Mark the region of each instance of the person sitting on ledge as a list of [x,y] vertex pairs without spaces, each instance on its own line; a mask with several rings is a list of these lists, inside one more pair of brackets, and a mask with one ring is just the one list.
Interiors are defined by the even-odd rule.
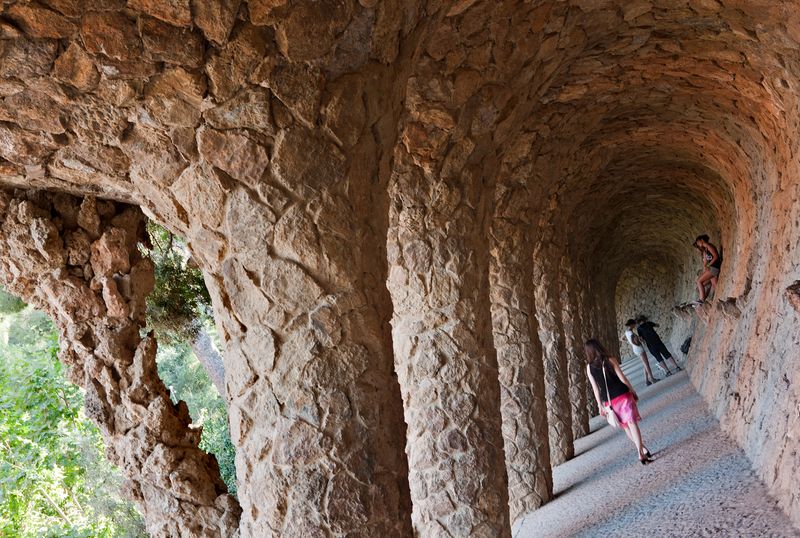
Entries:
[[694,245],[700,252],[703,260],[703,268],[701,273],[696,282],[699,295],[698,300],[692,305],[697,306],[702,305],[705,301],[707,296],[706,291],[706,283],[710,284],[711,289],[710,294],[715,295],[722,260],[718,250],[714,245],[709,242],[709,236],[704,234],[696,238]]
[[673,375],[667,365],[666,360],[671,360],[676,371],[682,370],[655,330],[659,325],[653,322],[648,320],[646,316],[640,315],[637,319],[637,332],[640,338],[645,342],[650,353],[655,357],[661,368],[665,370],[667,376]]

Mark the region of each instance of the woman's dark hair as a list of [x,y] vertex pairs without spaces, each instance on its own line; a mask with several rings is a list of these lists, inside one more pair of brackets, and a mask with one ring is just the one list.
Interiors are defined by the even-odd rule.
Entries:
[[625,323],[626,326],[629,326],[636,325],[636,321],[635,320],[631,318],[632,319],[628,319]]
[[606,360],[608,359],[608,354],[606,350],[597,339],[592,338],[585,342],[585,352],[587,356],[588,363],[593,367],[597,368],[601,368]]
[[702,241],[706,242],[710,242],[710,239],[708,235],[704,234],[702,235],[700,235],[695,239],[694,244],[696,245],[698,241],[702,240]]

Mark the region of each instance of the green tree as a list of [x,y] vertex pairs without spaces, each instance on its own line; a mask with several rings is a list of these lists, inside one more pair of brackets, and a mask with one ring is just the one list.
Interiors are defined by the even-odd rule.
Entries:
[[26,305],[22,300],[0,288],[0,314],[16,313],[24,309]]
[[3,314],[0,326],[0,468],[0,536],[31,537],[146,537],[143,521],[132,504],[120,498],[121,475],[104,457],[103,443],[99,431],[83,413],[83,392],[65,380],[62,364],[57,360],[57,333],[46,315],[27,308],[15,314]]
[[222,357],[215,348],[210,330],[211,322],[211,301],[201,271],[192,265],[185,243],[164,228],[152,222],[147,226],[153,248],[149,251],[155,265],[155,288],[148,298],[148,324],[155,330],[158,341],[163,344],[187,343],[205,369],[210,379],[225,402],[226,392],[224,377],[224,363]]
[[203,427],[200,447],[217,457],[223,479],[232,493],[237,492],[234,463],[235,451],[230,438],[225,397],[224,368],[223,360],[213,343],[210,297],[200,270],[193,266],[185,243],[165,229],[151,222],[148,226],[152,247],[150,254],[155,266],[155,288],[148,298],[148,325],[153,328],[159,341],[158,364],[159,374],[167,386],[174,401],[185,400],[195,424]]

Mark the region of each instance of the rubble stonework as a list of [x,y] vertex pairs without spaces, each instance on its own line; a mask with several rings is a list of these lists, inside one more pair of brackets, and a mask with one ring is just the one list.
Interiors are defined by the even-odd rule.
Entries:
[[[690,241],[703,232],[724,249],[723,271],[716,301],[691,313],[698,321],[688,362],[693,382],[793,520],[800,523],[797,393],[798,275],[798,121],[800,2],[721,0],[546,1],[200,0],[160,3],[151,1],[5,0],[0,19],[0,185],[97,197],[97,208],[125,201],[185,238],[206,279],[224,349],[232,437],[236,447],[242,536],[407,535],[417,532],[507,535],[509,499],[515,517],[544,499],[542,481],[511,470],[517,465],[509,447],[544,447],[527,434],[543,424],[508,413],[530,391],[531,413],[542,417],[542,400],[549,406],[552,464],[570,456],[572,437],[582,431],[579,340],[594,335],[619,356],[619,319],[655,300],[651,318],[693,297],[699,258]],[[106,274],[85,298],[69,286],[52,289],[46,301],[80,300],[81,314],[117,321],[141,312],[124,297],[124,285]],[[507,368],[524,355],[507,355],[501,312],[507,312],[520,346],[538,325],[545,360],[541,385],[536,364],[514,383]],[[74,268],[86,266],[98,235],[70,237],[64,279],[98,279]],[[49,260],[9,249],[2,261],[19,275],[49,268]],[[696,324],[682,317],[661,333],[674,351]],[[180,525],[181,514],[155,505],[148,513],[153,525]],[[427,403],[417,400],[429,383],[449,398]],[[50,227],[28,232],[50,253]],[[549,481],[545,459],[530,455],[534,474]],[[97,249],[98,257],[121,240],[112,232]],[[523,236],[525,253],[503,254]],[[515,203],[498,209],[505,192],[514,192]],[[101,271],[128,272],[120,259]],[[538,357],[538,344],[532,340],[524,356]],[[80,225],[96,229],[87,208]],[[567,276],[561,274],[561,258],[571,261]],[[465,472],[476,479],[455,489]]]
[[238,536],[240,507],[222,482],[216,458],[198,449],[202,429],[192,426],[187,405],[182,401],[174,405],[156,370],[156,342],[151,335],[140,335],[145,326],[146,297],[154,285],[153,263],[141,254],[140,247],[149,242],[144,228],[146,220],[138,208],[117,203],[50,193],[0,191],[0,277],[3,287],[51,316],[60,332],[59,359],[67,366],[70,380],[85,389],[86,413],[98,426],[107,444],[107,456],[126,476],[125,491],[141,510],[149,533],[156,537],[193,536],[220,538]]
[[545,367],[545,396],[547,407],[550,443],[551,463],[556,466],[574,457],[573,423],[570,397],[570,373],[566,345],[566,338],[562,318],[563,307],[560,296],[558,276],[558,263],[553,261],[554,253],[538,245],[534,252],[534,264],[535,302]]
[[[483,201],[469,196],[480,195],[480,190],[464,189],[450,177],[431,178],[412,162],[419,148],[409,145],[409,154],[399,150],[391,189],[392,201],[389,234],[389,288],[393,297],[394,315],[392,319],[396,369],[403,396],[407,429],[407,446],[414,532],[421,536],[452,535],[510,536],[507,481],[504,464],[497,363],[492,338],[488,283],[489,250],[482,238]],[[481,175],[475,170],[463,169],[460,178],[477,182]]]
[[532,246],[523,223],[503,219],[505,214],[522,215],[526,213],[517,211],[517,204],[524,203],[527,197],[520,195],[520,185],[515,188],[498,189],[495,200],[495,215],[492,223],[491,240],[490,291],[494,345],[496,349],[501,396],[501,412],[505,454],[505,463],[508,480],[510,517],[513,521],[549,501],[553,495],[548,424],[546,411],[544,366],[532,287],[528,285],[528,267],[532,260]]
[[584,345],[586,340],[583,336],[583,325],[579,310],[579,299],[576,286],[577,276],[566,258],[562,258],[559,271],[560,279],[560,303],[562,307],[562,324],[565,340],[569,381],[569,401],[571,408],[570,412],[573,441],[589,433],[589,409],[587,399],[587,393],[586,358],[584,352]]

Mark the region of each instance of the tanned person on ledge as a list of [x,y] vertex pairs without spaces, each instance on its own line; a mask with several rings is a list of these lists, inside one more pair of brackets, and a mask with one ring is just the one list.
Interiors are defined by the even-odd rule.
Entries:
[[646,344],[649,351],[656,359],[659,366],[665,371],[667,376],[673,375],[667,364],[666,360],[671,360],[674,368],[677,371],[682,370],[655,330],[659,325],[653,322],[648,320],[646,316],[640,315],[637,319],[637,332],[639,336]]
[[636,448],[639,461],[644,465],[652,461],[650,452],[644,445],[638,423],[641,419],[637,405],[638,397],[632,385],[622,371],[616,358],[610,356],[597,339],[590,339],[585,342],[585,351],[588,363],[586,371],[601,415],[605,417],[607,413],[604,403],[610,403],[611,410],[616,416],[619,424]]
[[642,343],[637,334],[633,330],[636,326],[635,320],[630,319],[625,324],[626,328],[625,332],[621,340],[627,339],[635,355],[640,358],[640,359],[643,364],[646,377],[646,385],[649,386],[658,381],[653,374],[645,350],[642,346]]
[[722,259],[717,248],[709,242],[709,236],[704,234],[697,237],[694,243],[695,248],[699,250],[701,254],[703,262],[703,268],[701,273],[696,282],[699,295],[698,300],[693,305],[698,306],[703,304],[707,298],[706,289],[706,284],[710,284],[710,294],[715,295]]

